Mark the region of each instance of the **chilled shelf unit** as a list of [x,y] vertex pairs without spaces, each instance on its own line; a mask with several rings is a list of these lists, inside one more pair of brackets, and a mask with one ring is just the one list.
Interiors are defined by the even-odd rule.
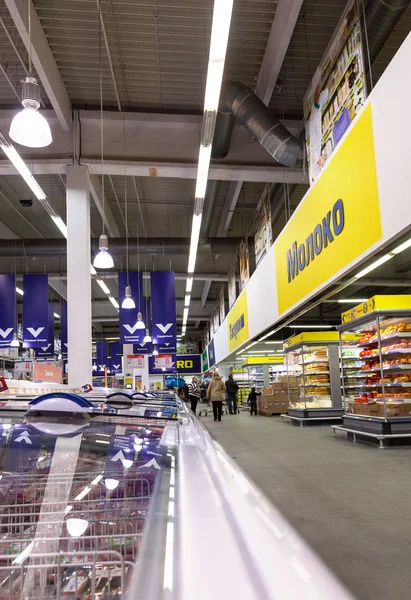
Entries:
[[290,403],[288,411],[289,418],[293,418],[301,420],[317,420],[340,419],[343,414],[340,372],[339,337],[337,332],[304,332],[289,339],[284,346],[285,358],[287,369],[289,399]]
[[339,328],[342,335],[349,332],[357,334],[357,341],[352,341],[351,350],[356,358],[352,360],[342,358],[342,381],[346,410],[344,417],[344,427],[352,430],[387,436],[397,434],[411,434],[411,296],[377,296],[342,315],[342,324]]

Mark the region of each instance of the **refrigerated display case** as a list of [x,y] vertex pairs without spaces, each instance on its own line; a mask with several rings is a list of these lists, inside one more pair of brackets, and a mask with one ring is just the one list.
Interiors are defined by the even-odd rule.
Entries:
[[381,444],[386,437],[411,435],[411,296],[377,296],[342,315],[342,324],[339,328],[341,335],[348,333],[356,333],[358,340],[352,342],[351,351],[355,357],[354,361],[348,357],[342,361],[343,390],[346,407],[343,425],[345,429],[376,435]]
[[[281,600],[311,596],[321,600],[351,600],[349,595],[274,507],[266,499],[193,415],[186,412],[180,423],[159,419],[135,417],[129,414],[105,414],[93,409],[80,412],[75,418],[63,412],[58,417],[47,411],[40,398],[35,406],[43,405],[42,410],[10,418],[0,417],[0,599],[15,600],[23,598],[87,600],[192,600],[201,588],[203,598],[223,599],[230,595],[251,600],[262,600],[273,594]],[[211,555],[218,565],[229,556],[237,566],[236,577],[227,569],[217,569],[213,578],[203,569]]]
[[306,420],[320,420],[341,419],[343,413],[340,374],[339,347],[339,336],[337,332],[304,332],[289,339],[284,345],[285,359],[287,369],[289,405],[287,420],[299,420],[301,425]]

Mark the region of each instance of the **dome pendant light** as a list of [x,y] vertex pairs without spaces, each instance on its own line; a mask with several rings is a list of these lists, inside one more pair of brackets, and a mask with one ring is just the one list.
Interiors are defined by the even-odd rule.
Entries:
[[135,307],[135,303],[132,297],[131,296],[131,288],[128,284],[125,289],[125,297],[123,301],[122,300],[121,308],[126,309],[134,309]]
[[109,269],[114,267],[114,263],[112,257],[108,251],[108,239],[106,235],[102,234],[99,239],[99,251],[96,255],[93,264],[94,268],[105,269]]
[[46,119],[38,111],[40,104],[40,89],[35,78],[28,75],[22,82],[22,100],[23,110],[16,114],[12,121],[9,132],[10,138],[20,145],[32,148],[38,148],[45,147],[51,144],[52,138],[50,127]]
[[17,337],[17,334],[15,333],[14,332],[12,341],[10,343],[10,347],[19,347],[20,345],[20,343]]
[[150,335],[149,334],[149,330],[150,329],[146,328],[146,334],[143,340],[143,343],[151,343],[152,339]]
[[145,325],[142,319],[142,313],[140,312],[138,312],[137,316],[136,329],[145,329]]
[[157,356],[158,355],[158,351],[156,347],[154,347],[152,354],[153,356]]

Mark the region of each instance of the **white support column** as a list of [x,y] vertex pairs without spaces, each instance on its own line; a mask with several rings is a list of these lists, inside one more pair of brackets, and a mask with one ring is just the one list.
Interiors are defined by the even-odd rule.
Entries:
[[86,166],[68,166],[66,171],[67,193],[67,289],[68,311],[68,353],[69,385],[81,386],[91,381],[92,373],[92,323],[91,300],[90,247],[90,205],[89,174]]

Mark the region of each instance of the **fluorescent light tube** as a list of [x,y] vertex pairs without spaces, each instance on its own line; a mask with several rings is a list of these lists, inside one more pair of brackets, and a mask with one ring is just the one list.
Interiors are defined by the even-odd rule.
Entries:
[[289,325],[290,328],[294,328],[294,329],[298,328],[299,329],[329,329],[335,327],[334,325],[322,325],[318,324],[316,325]]
[[190,303],[191,296],[190,294],[186,294],[185,297],[184,305],[185,307],[189,307]]
[[281,341],[269,341],[265,342],[265,344],[282,344],[285,342]]
[[358,304],[362,302],[365,302],[369,299],[362,299],[356,298],[358,299],[338,299],[338,303],[351,303]]
[[0,145],[2,149],[11,162],[30,188],[38,200],[46,200],[46,195],[36,180],[19,154],[15,148],[11,145],[5,145],[2,139],[0,137]]
[[91,275],[96,275],[97,273],[97,272],[93,265],[91,263],[90,265],[90,269]]
[[392,251],[392,254],[396,255],[407,249],[411,247],[411,237],[410,239],[404,242]]
[[188,277],[186,283],[186,293],[190,293],[192,292],[193,282],[193,277]]
[[109,295],[109,299],[113,306],[117,309],[119,309],[119,305],[117,301],[114,297],[110,296]]
[[98,284],[101,288],[105,294],[110,295],[110,293],[111,293],[109,289],[105,283],[102,279],[98,278],[96,280]]
[[355,276],[355,279],[358,279],[366,275],[386,262],[391,259],[394,255],[393,253],[388,253],[379,259],[363,270]]
[[219,101],[229,34],[230,28],[233,4],[233,0],[215,0],[214,5],[209,57],[206,85],[204,110],[207,111],[217,110]]
[[58,319],[60,319],[60,315],[59,315],[56,313],[54,313],[54,317]]
[[67,227],[63,220],[62,220],[60,216],[51,216],[52,219],[55,224],[67,240]]
[[199,239],[202,217],[202,215],[194,215],[193,216],[191,237],[189,254],[188,269],[188,273],[190,274],[194,272],[196,260]]
[[23,290],[18,287],[15,288],[16,293],[22,296],[24,295],[24,294]]
[[197,178],[195,192],[195,199],[203,199],[205,196],[211,157],[211,144],[207,146],[200,145],[197,174]]
[[233,0],[215,0],[214,4],[212,26],[210,45],[209,61],[218,61],[225,60],[233,6]]
[[183,325],[184,327],[187,323],[188,318],[188,314],[189,310],[188,307],[185,307],[183,313]]

